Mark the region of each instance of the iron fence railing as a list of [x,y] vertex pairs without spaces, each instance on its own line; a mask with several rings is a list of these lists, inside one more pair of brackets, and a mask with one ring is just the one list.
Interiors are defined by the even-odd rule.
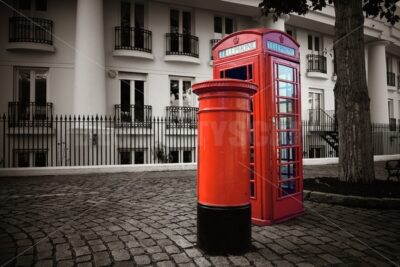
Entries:
[[127,105],[115,104],[114,107],[114,114],[116,121],[122,124],[118,126],[137,126],[135,125],[151,127],[152,111],[152,106],[146,105],[141,106],[139,105]]
[[211,60],[213,60],[213,48],[215,44],[221,40],[222,39],[211,39],[210,42]]
[[327,73],[327,60],[325,56],[321,55],[311,54],[309,54],[306,56],[307,60],[307,72],[316,72]]
[[152,51],[152,32],[148,30],[142,28],[128,27],[123,27],[117,26],[119,27],[115,27],[115,50],[122,50],[120,49],[129,50],[134,50],[146,52],[151,53]]
[[176,162],[196,162],[197,151],[196,153],[197,129],[192,127],[166,127],[175,123],[164,118],[153,118],[148,122],[152,125],[148,127],[138,124],[133,124],[128,127],[116,127],[116,125],[126,125],[119,119],[113,116],[52,116],[47,119],[48,123],[39,125],[22,125],[18,127],[8,127],[9,118],[5,115],[0,118],[0,167],[7,167],[79,166],[98,165],[169,163]]
[[52,35],[53,31],[53,21],[47,19],[37,18],[13,17],[9,17],[9,42],[24,42],[41,43],[51,45],[53,44],[53,39]]
[[[184,119],[158,118],[152,117],[149,122],[150,126],[143,124],[125,123],[115,116],[50,116],[45,119],[46,123],[36,124],[21,124],[17,126],[10,127],[11,118],[4,114],[0,119],[0,168],[25,167],[74,166],[133,164],[178,163],[197,161],[197,120],[183,123]],[[337,151],[333,145],[328,143],[327,139],[323,134],[327,131],[334,140],[335,136],[332,123],[327,122],[317,125],[308,121],[303,121],[301,131],[295,129],[287,136],[291,141],[302,139],[302,149],[304,158],[314,158],[337,157]],[[372,124],[372,131],[374,155],[395,154],[400,154],[400,126],[393,131],[393,124]]]
[[175,106],[169,106],[167,107],[166,108],[166,114],[168,123],[167,126],[168,128],[177,127],[184,127],[197,128],[197,117],[198,109],[197,107]]
[[390,86],[396,86],[395,81],[396,77],[395,73],[391,72],[387,72],[387,85]]
[[191,34],[171,33],[166,33],[166,54],[169,55],[184,55],[198,58],[199,56],[199,40],[197,36],[189,35]]
[[53,112],[53,103],[45,102],[8,102],[8,120],[9,118],[8,124],[10,127],[33,126],[41,125],[45,125],[50,122],[47,120],[52,116]]

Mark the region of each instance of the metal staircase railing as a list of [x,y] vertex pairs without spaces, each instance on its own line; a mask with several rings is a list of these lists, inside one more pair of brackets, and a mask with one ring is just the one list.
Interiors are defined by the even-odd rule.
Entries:
[[338,133],[336,116],[335,115],[335,111],[327,111],[320,109],[311,109],[313,110],[308,110],[309,114],[309,121],[308,119],[310,133],[314,134],[318,134],[323,140],[337,152],[338,151],[339,141]]

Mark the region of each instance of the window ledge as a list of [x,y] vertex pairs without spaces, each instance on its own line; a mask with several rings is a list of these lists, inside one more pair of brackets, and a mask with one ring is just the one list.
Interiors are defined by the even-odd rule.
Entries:
[[113,50],[113,56],[124,57],[129,57],[140,58],[145,59],[154,60],[154,57],[152,53],[142,52],[144,51],[129,50],[123,49]]
[[392,91],[397,91],[398,90],[396,86],[393,86],[387,85],[387,90]]
[[306,73],[306,76],[310,78],[314,78],[323,79],[327,80],[328,79],[328,75],[326,73],[318,72],[310,71]]
[[12,51],[36,51],[49,52],[54,53],[56,50],[54,46],[55,45],[44,44],[40,43],[24,42],[9,42],[6,48],[7,50]]
[[182,55],[167,55],[164,57],[164,61],[169,62],[180,62],[196,64],[200,65],[200,59],[195,57],[188,56]]

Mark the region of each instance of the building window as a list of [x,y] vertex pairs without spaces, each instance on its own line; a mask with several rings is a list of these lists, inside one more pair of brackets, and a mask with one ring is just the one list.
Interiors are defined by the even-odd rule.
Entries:
[[[18,6],[17,4],[18,9],[23,10],[31,10],[33,9],[37,11],[47,11],[47,0],[18,0]],[[30,13],[29,15],[31,15]]]
[[46,11],[47,9],[47,0],[36,0],[36,10],[41,11]]
[[174,9],[170,9],[170,33],[181,33],[190,35],[192,31],[192,19],[191,12],[189,11],[183,11]]
[[325,148],[322,146],[310,146],[309,151],[309,158],[321,158],[325,157]]
[[177,150],[172,150],[174,151],[170,151],[169,154],[169,162],[172,163],[179,163],[180,159],[179,161],[179,151]]
[[13,116],[13,119],[20,121],[21,120],[29,120],[33,119],[38,120],[42,120],[48,118],[47,99],[48,75],[48,70],[44,69],[39,69],[17,68],[15,71],[15,75],[14,102],[11,103],[10,116]]
[[323,90],[315,89],[310,89],[308,95],[308,101],[309,117],[309,121],[312,122],[319,122],[324,119],[322,118],[323,114],[322,110],[324,110],[323,99],[324,97]]
[[37,151],[17,150],[16,153],[16,167],[46,167],[47,165],[47,151]]
[[19,152],[17,153],[18,161],[18,167],[30,167],[29,152]]
[[296,39],[296,33],[295,29],[290,27],[286,27],[286,33],[292,37],[292,38]]
[[44,152],[35,152],[34,155],[34,164],[35,162],[34,166],[37,167],[46,167],[47,163],[46,157],[46,153]]
[[120,35],[119,46],[125,48],[129,49],[133,47],[139,49],[149,49],[149,36],[144,32],[145,26],[145,7],[143,4],[122,0],[120,7]]
[[189,107],[194,106],[194,98],[191,87],[192,83],[192,79],[190,78],[182,78],[174,77],[170,79],[170,106],[184,106]]
[[47,95],[47,89],[48,69],[36,69],[18,68],[15,69],[16,83],[16,87],[14,91],[14,95],[16,96],[16,101],[21,102],[27,102],[46,103]]
[[120,151],[120,164],[127,165],[132,164],[132,155],[131,151]]
[[308,50],[312,51],[313,52],[319,53],[322,49],[322,43],[320,42],[320,38],[321,39],[319,35],[309,34],[308,37]]
[[144,164],[144,151],[135,151],[134,156],[134,163],[137,164]]
[[225,35],[226,35],[230,34],[234,32],[234,22],[232,18],[221,16],[214,16],[214,38],[216,39],[220,39]]
[[389,119],[394,118],[394,100],[392,99],[388,99],[388,111]]
[[192,151],[190,150],[187,150],[183,151],[183,161],[184,163],[188,163],[192,162]]

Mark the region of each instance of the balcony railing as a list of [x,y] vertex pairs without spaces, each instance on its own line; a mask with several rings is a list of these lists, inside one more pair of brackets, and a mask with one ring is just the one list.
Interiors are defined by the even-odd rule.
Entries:
[[189,34],[173,33],[166,33],[166,55],[184,55],[198,58],[199,56],[199,41],[198,37]]
[[387,72],[387,85],[390,86],[396,86],[395,81],[396,77],[395,73],[391,72]]
[[220,41],[222,39],[211,39],[210,42],[211,59],[212,61],[213,59],[213,47],[216,43]]
[[119,27],[115,27],[115,50],[134,50],[146,52],[151,53],[152,51],[152,32],[148,30],[142,28],[126,27],[121,27],[117,26]]
[[140,125],[149,126],[152,118],[152,106],[146,105],[141,106],[137,105],[127,105],[115,104],[114,107],[116,121],[120,123],[122,125],[120,126]]
[[327,73],[327,60],[325,56],[321,55],[318,55],[310,54],[306,56],[308,65],[307,66],[307,72],[316,72]]
[[10,127],[38,126],[43,126],[43,122],[48,122],[53,113],[53,103],[39,102],[9,102],[8,106],[9,124]]
[[52,31],[53,33],[53,22],[50,20],[39,18],[12,17],[9,20],[9,42],[26,42],[39,43],[51,45],[53,44]]
[[170,128],[180,127],[197,128],[197,118],[198,108],[196,107],[190,107],[172,106],[168,106],[167,108],[166,106],[167,123],[167,127]]

